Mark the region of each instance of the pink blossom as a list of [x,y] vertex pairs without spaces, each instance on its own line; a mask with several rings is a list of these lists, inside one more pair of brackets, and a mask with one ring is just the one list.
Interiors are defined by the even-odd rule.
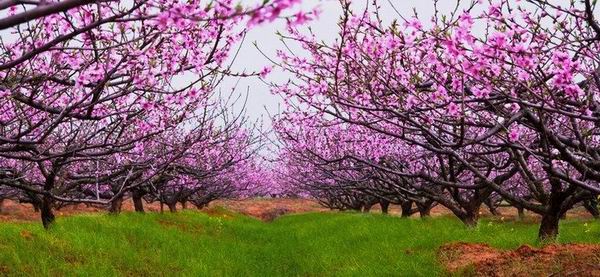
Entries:
[[259,73],[259,76],[262,78],[266,78],[271,72],[272,71],[272,67],[268,66],[264,67]]
[[460,113],[460,109],[459,105],[458,105],[453,102],[451,102],[448,106],[447,111],[450,116],[458,116]]
[[303,25],[305,24],[312,19],[308,14],[302,11],[300,11],[293,16],[293,20],[290,23],[291,26]]
[[514,127],[510,129],[508,136],[509,141],[513,142],[517,142],[519,139],[521,135],[521,132],[519,128],[515,127]]

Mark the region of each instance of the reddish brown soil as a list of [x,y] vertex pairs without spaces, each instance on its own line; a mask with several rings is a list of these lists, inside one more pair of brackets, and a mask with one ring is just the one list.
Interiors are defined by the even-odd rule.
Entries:
[[[34,210],[31,204],[23,204],[9,200],[5,200],[0,210],[0,221],[35,221],[39,220],[39,213]],[[82,204],[70,205],[54,211],[56,216],[67,216],[77,214],[87,213],[106,212],[106,208],[95,206],[89,206]],[[147,204],[144,207],[146,211],[155,212],[160,210],[160,205],[155,203]],[[129,201],[125,201],[122,208],[125,211],[134,211],[133,203]]]
[[[220,206],[246,215],[269,221],[283,214],[322,211],[328,210],[319,205],[315,201],[303,199],[247,199],[243,200],[219,200],[214,202],[207,208],[203,209],[204,212],[215,216],[218,212],[220,217],[223,213],[213,208]],[[35,221],[39,220],[39,213],[35,211],[31,205],[27,204],[23,204],[13,201],[5,200],[0,211],[0,221]],[[55,211],[56,216],[67,216],[77,214],[87,213],[106,212],[106,207],[89,206],[82,204],[68,206]],[[160,204],[156,203],[144,203],[144,209],[148,212],[160,212]],[[134,207],[132,201],[125,201],[122,207],[122,211],[133,211]],[[194,205],[187,207],[195,209]],[[180,211],[182,207],[178,205]]]
[[329,210],[324,208],[314,201],[305,199],[248,199],[244,200],[222,200],[211,203],[210,207],[221,206],[240,213],[267,221],[271,221],[277,217],[285,214],[294,213],[319,212]]
[[[281,215],[291,213],[320,212],[329,211],[329,209],[324,208],[314,201],[305,199],[244,199],[242,200],[219,200],[210,204],[210,207],[216,207],[221,206],[228,209],[264,220],[269,221]],[[35,221],[39,220],[39,213],[35,212],[30,204],[22,204],[9,200],[5,200],[0,212],[0,221]],[[106,212],[106,208],[100,207],[87,206],[83,204],[65,207],[54,212],[58,217],[84,213]],[[505,207],[499,208],[501,215],[497,216],[492,216],[484,206],[480,213],[482,217],[491,218],[498,221],[508,221],[516,219],[517,216],[515,208]],[[590,219],[591,215],[582,208],[577,208],[569,211],[567,218],[575,218]],[[431,216],[444,216],[450,214],[450,211],[439,205],[432,209]],[[156,212],[160,211],[160,205],[157,203],[144,203],[144,209],[149,212]],[[526,222],[538,222],[540,217],[527,211]],[[134,211],[133,204],[131,201],[124,201],[122,209],[125,211]],[[393,204],[390,208],[390,214],[395,215],[400,215],[400,208]],[[375,205],[371,211],[373,213],[379,213],[380,209]],[[417,212],[413,217],[419,217]],[[188,208],[194,208],[190,204]],[[179,205],[177,209],[183,209]]]
[[600,245],[579,244],[549,245],[539,249],[524,245],[513,251],[504,251],[493,248],[485,244],[463,243],[453,243],[440,247],[438,254],[441,261],[451,273],[468,276],[593,276],[600,277]]

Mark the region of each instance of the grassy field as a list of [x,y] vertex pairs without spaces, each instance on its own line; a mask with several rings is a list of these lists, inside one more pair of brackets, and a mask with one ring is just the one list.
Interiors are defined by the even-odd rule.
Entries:
[[[485,242],[497,248],[515,248],[524,243],[536,245],[537,225],[521,223],[501,223],[483,220],[476,229],[467,229],[458,221],[449,217],[444,217],[421,220],[369,214],[337,213],[314,213],[285,216],[268,223],[223,210],[214,210],[208,214],[186,211],[175,214],[140,214],[128,213],[117,216],[94,214],[60,218],[50,231],[43,230],[39,223],[0,223],[0,275],[87,275],[98,276],[121,275],[145,276],[149,275],[230,276],[377,276],[385,275],[426,276],[445,274],[437,260],[436,251],[440,245],[452,241]],[[568,220],[561,225],[560,242],[587,242],[600,243],[600,223]]]

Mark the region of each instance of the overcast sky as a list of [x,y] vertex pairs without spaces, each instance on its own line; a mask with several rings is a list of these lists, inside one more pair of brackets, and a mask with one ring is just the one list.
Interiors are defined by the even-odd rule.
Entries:
[[[256,41],[262,52],[271,57],[275,57],[275,51],[283,47],[275,34],[277,30],[284,30],[285,22],[279,21],[272,24],[266,24],[250,31],[234,64],[234,69],[241,71],[259,71],[264,65],[268,65],[269,61],[259,53],[252,43]],[[249,96],[247,106],[247,113],[250,118],[257,119],[264,117],[264,121],[267,126],[271,124],[266,113],[277,114],[281,102],[279,97],[271,94],[267,85],[256,78],[246,78],[241,80],[235,79],[226,80],[223,84],[223,88],[230,88],[237,83],[236,93],[244,93],[249,90]],[[318,37],[325,40],[335,38],[337,34],[337,28],[336,24],[341,14],[340,3],[336,0],[304,0],[298,8],[309,10],[318,5],[322,12],[319,19],[309,24]],[[381,15],[384,20],[389,21],[399,17],[390,4],[391,2],[401,15],[409,18],[413,13],[413,9],[416,9],[419,18],[423,24],[427,26],[430,19],[433,15],[433,0],[378,0],[382,8]],[[454,9],[458,1],[462,7],[469,4],[471,0],[443,0],[438,2],[438,7],[441,12],[448,14]],[[290,76],[275,71],[268,76],[269,81],[279,83],[287,81]],[[353,0],[354,10],[361,11],[369,1],[365,0]],[[568,5],[569,0],[550,0],[555,4]],[[263,0],[244,0],[243,4],[254,2],[254,4]],[[473,33],[477,34],[479,30],[475,26]],[[599,18],[600,12],[597,8],[595,12]],[[487,9],[485,3],[481,9]]]
[[[273,23],[268,23],[253,29],[249,32],[233,65],[234,70],[240,72],[244,71],[248,72],[261,70],[265,65],[269,65],[269,61],[254,47],[253,42],[257,43],[259,48],[269,57],[275,57],[275,51],[283,47],[276,34],[277,30],[284,31],[285,25],[282,19]],[[249,95],[246,108],[248,117],[256,120],[264,117],[265,125],[270,125],[267,113],[276,114],[282,101],[279,97],[271,94],[267,85],[256,78],[228,78],[221,85],[221,89],[226,95],[237,84],[235,94],[244,94],[248,91]],[[338,0],[304,0],[295,9],[310,10],[317,5],[322,12],[319,19],[308,24],[319,38],[325,40],[331,40],[337,37],[337,22],[341,13],[340,5]],[[413,14],[413,8],[417,11],[419,19],[426,26],[433,14],[433,0],[378,0],[382,7],[381,16],[387,22],[399,17],[390,4],[391,3],[402,16],[409,17]],[[471,0],[440,0],[437,6],[442,13],[449,13],[455,8],[457,1],[464,6],[469,4]],[[280,83],[286,82],[291,76],[275,71],[267,77],[271,82]],[[360,11],[371,1],[365,0],[352,0],[355,11]],[[238,0],[249,7],[264,0]],[[551,0],[555,3],[568,3],[569,0]],[[182,85],[187,82],[186,77],[182,77]],[[6,31],[2,31],[0,35],[9,36]],[[4,15],[2,10],[0,16]],[[599,14],[598,9],[595,14]]]
[[[250,31],[234,64],[234,69],[238,71],[259,71],[265,65],[269,65],[269,61],[257,50],[253,43],[257,43],[262,52],[271,57],[275,57],[275,51],[283,47],[275,33],[279,30],[284,30],[285,22],[279,21],[272,24],[266,24]],[[237,84],[236,93],[249,93],[247,105],[247,113],[250,118],[255,119],[264,118],[265,125],[270,125],[267,113],[277,114],[281,101],[279,97],[271,94],[267,85],[256,78],[246,78],[244,79],[228,79],[222,84],[224,91]],[[313,7],[318,6],[322,12],[319,19],[309,24],[318,37],[325,40],[335,38],[338,32],[336,24],[341,14],[341,9],[338,0],[304,0],[299,8],[309,10]],[[390,0],[403,16],[411,16],[415,7],[420,19],[424,22],[429,20],[433,14],[433,0]],[[382,0],[382,18],[390,21],[398,16],[386,0]],[[287,81],[290,76],[280,72],[275,71],[268,76],[269,81],[278,83]],[[452,0],[445,0],[439,6],[442,11],[451,11],[457,3]],[[352,2],[358,10],[366,5],[367,0],[356,0]]]

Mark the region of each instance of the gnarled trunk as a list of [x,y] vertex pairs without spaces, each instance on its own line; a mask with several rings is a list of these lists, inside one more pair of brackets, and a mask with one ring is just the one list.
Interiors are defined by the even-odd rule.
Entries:
[[454,213],[467,227],[472,228],[477,226],[479,218],[479,213],[481,205],[481,202],[476,202],[468,206],[464,206],[462,210],[453,211]]
[[541,222],[538,235],[538,239],[551,241],[555,240],[559,232],[559,222],[563,215],[561,211],[561,205],[562,201],[559,195],[551,195],[551,199],[548,207],[546,212],[542,216]]
[[426,218],[432,216],[430,215],[431,207],[427,207],[429,208],[419,208],[419,214],[421,218]]
[[369,213],[371,209],[372,205],[368,203],[366,204],[364,204],[363,207],[362,211],[365,213]]
[[502,215],[498,210],[497,208],[493,207],[489,207],[489,210],[492,215],[496,216],[500,216]]
[[412,215],[412,211],[413,201],[404,201],[400,206],[401,212],[400,216],[403,217],[409,217]]
[[559,228],[560,214],[552,214],[548,213],[543,215],[539,230],[538,237],[541,240],[555,240],[558,234]]
[[469,211],[468,211],[463,215],[458,218],[467,226],[467,227],[472,228],[477,226],[479,217],[478,214],[478,209],[477,212]]
[[566,214],[566,210],[563,211],[563,203],[567,197],[568,193],[562,191],[562,185],[559,179],[554,178],[550,178],[551,189],[548,201],[546,204],[546,209],[543,215],[539,230],[538,237],[539,240],[548,241],[554,241],[559,233],[559,222],[562,217]]
[[388,214],[389,210],[389,208],[390,202],[386,200],[382,199],[381,201],[380,199],[380,203],[381,209],[383,214]]
[[[598,203],[596,199],[595,198],[593,199],[587,200],[583,202],[583,205],[588,212],[596,219],[600,218],[600,212],[598,209]],[[1,202],[0,204],[0,212],[1,210]]]
[[485,203],[485,204],[488,208],[491,214],[495,216],[501,216],[501,215],[494,203],[490,200],[486,200]]
[[416,205],[419,212],[421,218],[423,218],[430,217],[430,213],[432,208],[434,207],[433,203],[435,203],[432,201],[426,201],[426,202],[421,204],[417,202]]
[[45,229],[48,229],[55,220],[55,217],[52,211],[53,200],[49,197],[45,195],[42,199],[40,207],[42,224]]
[[44,185],[44,192],[47,193],[43,195],[40,204],[41,219],[44,229],[48,229],[55,220],[55,217],[52,210],[53,208],[54,201],[50,195],[51,190],[54,188],[54,184],[56,176],[57,168],[53,163],[53,168],[50,172],[49,176],[47,176]]
[[144,213],[144,210],[142,196],[135,193],[132,194],[132,198],[133,202],[135,211],[140,213]]
[[110,203],[109,212],[111,214],[115,215],[120,213],[122,208],[123,198],[122,196],[115,199]]
[[187,209],[187,201],[181,201],[180,204],[181,202],[182,209]]
[[173,203],[166,203],[168,207],[170,212],[175,213],[177,210],[176,206],[177,202]]
[[525,212],[523,207],[518,206],[516,207],[518,212],[517,220],[519,221],[523,221],[525,218]]

